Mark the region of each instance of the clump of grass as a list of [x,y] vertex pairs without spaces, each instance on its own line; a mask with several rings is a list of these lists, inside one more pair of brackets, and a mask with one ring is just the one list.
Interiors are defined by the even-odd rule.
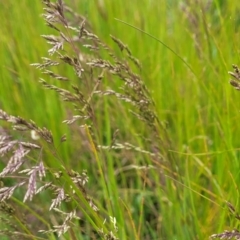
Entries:
[[[135,73],[141,71],[141,66],[139,62],[132,54],[129,48],[116,37],[111,36],[112,40],[120,50],[121,58],[108,46],[103,42],[89,29],[87,21],[69,8],[60,0],[54,3],[49,0],[44,0],[44,18],[47,25],[55,31],[58,35],[41,35],[52,46],[48,51],[50,57],[42,57],[42,63],[31,64],[48,76],[58,82],[54,85],[41,77],[40,82],[45,88],[56,92],[63,100],[72,104],[72,108],[69,109],[68,119],[62,121],[70,127],[75,126],[84,130],[89,152],[96,162],[101,184],[104,194],[103,201],[99,200],[94,193],[90,194],[91,190],[86,187],[89,180],[88,174],[84,169],[80,172],[74,171],[59,154],[57,149],[67,140],[64,134],[61,139],[55,139],[50,130],[38,126],[35,122],[11,115],[2,110],[0,112],[0,119],[13,125],[13,129],[24,133],[18,138],[13,138],[8,134],[2,135],[0,139],[0,155],[6,159],[6,166],[0,174],[3,182],[9,186],[2,186],[0,190],[1,211],[6,217],[4,221],[4,229],[0,230],[0,234],[12,237],[19,237],[37,239],[44,239],[41,234],[48,234],[50,239],[56,235],[60,238],[65,233],[69,239],[77,239],[80,227],[83,221],[82,234],[95,238],[99,236],[104,239],[119,239],[118,223],[114,215],[118,210],[113,207],[111,201],[111,180],[113,173],[108,171],[108,164],[118,164],[112,160],[116,156],[124,156],[124,152],[131,151],[134,156],[141,156],[141,165],[130,164],[122,167],[146,171],[157,168],[162,172],[164,168],[175,178],[175,162],[168,150],[172,144],[165,129],[155,111],[155,106],[150,94],[139,74]],[[123,105],[128,108],[133,122],[138,122],[139,126],[143,127],[144,131],[135,138],[131,138],[122,142],[118,141],[118,137],[121,133],[121,126],[112,126],[112,136],[104,139],[99,127],[103,110],[98,107],[102,105],[112,104],[119,108]],[[138,228],[130,217],[135,239],[141,239],[141,222],[144,200],[140,205],[140,222]],[[74,72],[76,76],[74,80],[57,72],[62,67]],[[143,186],[145,187],[147,181],[154,183],[155,179],[147,178],[144,171],[143,178]],[[30,132],[35,142],[28,137],[24,132]],[[166,181],[163,174],[161,180],[163,188]],[[43,192],[48,200],[43,202],[41,196]],[[50,211],[50,215],[41,216],[44,211]],[[91,230],[87,232],[84,227],[91,225]],[[130,213],[127,206],[126,211],[129,217]],[[47,161],[46,158],[53,158],[53,161]],[[23,212],[19,211],[20,206],[24,208]],[[118,195],[114,204],[118,204]],[[28,139],[21,141],[23,137]],[[40,201],[34,201],[38,197]],[[31,219],[35,219],[31,225]]]
[[[40,128],[32,121],[27,121],[19,117],[12,116],[1,110],[0,113],[0,119],[9,122],[13,124],[13,129],[21,131],[34,131],[35,136],[37,136],[43,140],[38,144],[17,140],[13,140],[8,136],[1,135],[0,150],[1,157],[10,157],[5,168],[1,171],[0,176],[3,180],[6,178],[11,178],[17,180],[13,186],[7,187],[3,186],[0,190],[1,211],[8,216],[13,216],[20,224],[17,229],[23,227],[23,221],[17,211],[12,205],[7,203],[6,201],[11,198],[15,191],[24,187],[26,190],[23,199],[23,204],[27,201],[32,201],[34,197],[48,190],[51,192],[53,197],[50,206],[45,205],[41,206],[42,210],[49,207],[49,211],[53,210],[60,215],[64,219],[62,224],[53,226],[53,229],[45,230],[39,230],[39,232],[48,233],[56,233],[59,237],[67,231],[68,231],[74,220],[79,220],[76,210],[83,207],[82,204],[85,205],[84,209],[94,212],[98,212],[98,208],[93,202],[92,198],[89,197],[86,190],[85,185],[88,181],[88,177],[86,172],[78,173],[72,170],[66,168],[60,158],[56,156],[55,148],[51,132],[44,128]],[[42,155],[46,148],[53,149],[52,154],[55,158],[57,163],[55,166],[44,166],[43,158]],[[14,235],[23,235],[26,237],[32,238],[34,234],[30,228],[24,226],[24,234],[19,230],[14,232]],[[59,209],[60,205],[64,202],[67,203],[72,202],[72,211],[68,212],[65,212]],[[34,213],[35,217],[46,225],[48,226],[47,219],[43,220],[37,213]],[[32,159],[33,151],[37,151],[38,159]],[[1,230],[1,233],[10,234],[11,230]],[[64,137],[60,140],[64,141]],[[49,175],[48,179],[46,175]]]

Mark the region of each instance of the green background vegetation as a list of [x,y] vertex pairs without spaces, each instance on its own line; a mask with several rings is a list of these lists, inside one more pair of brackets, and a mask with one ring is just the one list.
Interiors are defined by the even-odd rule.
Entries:
[[[172,149],[165,150],[171,152],[181,173],[181,182],[168,179],[166,188],[162,188],[159,173],[151,170],[149,174],[156,180],[150,187],[144,187],[141,173],[120,170],[123,159],[114,159],[113,155],[109,161],[107,173],[111,187],[109,199],[115,207],[114,213],[118,223],[120,239],[135,239],[132,223],[141,228],[141,239],[175,239],[180,240],[207,239],[211,234],[238,227],[229,214],[224,204],[225,200],[230,201],[238,210],[239,202],[239,172],[240,94],[228,84],[229,78],[228,71],[232,71],[231,64],[239,64],[239,1],[196,1],[192,0],[186,1],[158,1],[142,0],[122,1],[103,0],[99,1],[87,0],[71,0],[69,5],[87,18],[95,34],[120,54],[110,37],[110,33],[120,39],[130,48],[134,56],[139,59],[142,65],[141,75],[154,100],[159,118],[165,124],[172,143]],[[90,180],[88,187],[91,193],[96,195],[100,203],[105,193],[98,181],[99,175],[87,151],[78,148],[82,139],[76,134],[71,139],[71,131],[62,122],[68,114],[68,104],[62,103],[56,93],[45,90],[38,81],[42,74],[29,64],[41,61],[41,57],[47,56],[48,45],[39,35],[51,32],[41,17],[42,9],[41,1],[23,0],[19,1],[9,0],[0,3],[0,16],[1,20],[0,39],[0,108],[11,114],[34,120],[40,126],[44,126],[51,130],[57,140],[66,132],[71,140],[59,148],[62,158],[77,170],[88,169]],[[102,120],[99,131],[108,144],[112,126],[121,128],[122,134],[131,142],[132,136],[141,129],[131,118],[124,107],[117,107],[105,101],[100,107],[104,113],[99,115]],[[159,39],[168,46],[191,66],[192,72],[179,57],[163,45],[150,37],[114,19],[120,19],[145,31]],[[141,159],[141,154],[130,154],[131,163],[137,166],[146,165]],[[113,176],[116,170],[121,171],[121,183]],[[75,75],[62,69],[58,70],[74,80]],[[108,110],[114,114],[115,118],[109,116]],[[135,180],[131,179],[131,174],[135,175]]]

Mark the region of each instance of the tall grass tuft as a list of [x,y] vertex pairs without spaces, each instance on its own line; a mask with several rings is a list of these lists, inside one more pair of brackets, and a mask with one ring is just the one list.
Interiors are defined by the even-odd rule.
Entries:
[[[113,36],[109,36],[121,52],[116,54],[117,49],[113,50],[92,32],[86,19],[76,13],[60,0],[55,3],[48,0],[43,0],[44,12],[43,16],[46,23],[52,30],[53,34],[41,35],[50,46],[47,57],[42,57],[42,62],[31,65],[41,70],[43,76],[39,81],[44,88],[56,92],[63,100],[71,105],[66,107],[68,119],[61,121],[69,126],[70,131],[81,131],[82,137],[81,141],[85,141],[85,148],[81,154],[85,160],[91,163],[98,179],[94,179],[103,194],[99,194],[88,186],[89,179],[88,172],[84,169],[74,170],[76,163],[74,159],[65,160],[58,150],[63,147],[65,141],[69,141],[78,152],[78,144],[64,135],[60,139],[56,139],[50,130],[44,127],[39,127],[35,122],[11,115],[2,110],[0,112],[0,119],[11,125],[19,134],[1,131],[0,153],[6,164],[0,175],[3,184],[0,190],[1,207],[3,226],[0,233],[11,238],[45,239],[43,234],[47,234],[49,239],[61,238],[64,233],[67,239],[80,239],[86,236],[96,239],[124,239],[128,235],[135,239],[142,239],[149,234],[143,227],[143,218],[147,217],[149,222],[157,227],[157,223],[152,221],[154,208],[145,207],[143,196],[138,204],[139,208],[138,212],[139,218],[137,223],[132,217],[131,203],[120,200],[124,194],[120,192],[120,186],[128,186],[130,191],[133,183],[137,178],[142,189],[132,190],[144,193],[150,191],[156,181],[160,182],[163,192],[169,181],[165,176],[166,171],[174,180],[178,177],[176,161],[168,151],[172,144],[165,127],[157,115],[154,102],[149,91],[141,77],[141,64],[132,54],[130,49],[120,40]],[[129,121],[139,126],[137,132],[132,132],[125,137],[122,130],[127,129]],[[116,125],[113,118],[122,116],[126,119],[126,126]],[[74,80],[64,72],[75,72]],[[132,158],[142,159],[136,165]],[[49,79],[54,79],[54,83],[49,83],[44,76]],[[151,176],[153,170],[160,174]],[[131,225],[131,234],[128,229],[127,224]],[[130,172],[129,176],[124,176],[124,172]]]

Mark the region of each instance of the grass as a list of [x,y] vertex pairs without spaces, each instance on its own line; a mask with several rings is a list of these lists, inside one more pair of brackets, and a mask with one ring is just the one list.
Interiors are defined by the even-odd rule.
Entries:
[[[213,234],[222,233],[214,237],[240,236],[231,230],[238,229],[239,183],[239,108],[240,94],[228,83],[230,78],[227,71],[232,71],[232,64],[239,64],[238,46],[239,40],[239,3],[233,0],[230,5],[224,1],[187,1],[181,4],[177,1],[141,1],[131,1],[127,4],[123,1],[69,1],[69,6],[87,19],[86,28],[98,36],[112,51],[122,64],[126,63],[128,57],[126,49],[121,52],[119,39],[128,46],[133,56],[141,62],[141,70],[129,59],[130,70],[139,75],[149,92],[131,91],[128,84],[123,90],[123,79],[113,75],[108,68],[99,69],[96,62],[89,60],[92,64],[92,70],[83,63],[85,71],[81,78],[77,77],[73,67],[66,63],[49,69],[60,75],[68,78],[71,82],[59,81],[29,65],[40,62],[42,57],[49,57],[47,52],[50,47],[40,35],[58,34],[54,30],[47,27],[40,15],[43,11],[41,1],[37,1],[34,5],[28,0],[17,2],[8,0],[0,9],[2,24],[0,39],[2,43],[0,51],[0,108],[5,111],[0,113],[8,121],[12,118],[8,115],[20,116],[26,119],[32,119],[37,125],[29,125],[30,121],[16,118],[17,126],[23,126],[31,131],[21,132],[11,131],[8,123],[3,122],[1,133],[23,142],[31,142],[40,146],[42,150],[32,150],[21,170],[30,169],[43,161],[47,174],[38,184],[38,188],[51,180],[52,189],[35,196],[22,203],[27,189],[20,188],[7,203],[10,206],[1,205],[1,211],[5,213],[5,221],[10,216],[15,219],[14,225],[4,230],[10,224],[6,222],[2,229],[5,239],[14,239],[13,230],[23,238],[37,239],[46,238],[37,230],[49,230],[65,221],[67,215],[48,210],[61,186],[68,195],[70,202],[65,198],[60,206],[54,206],[66,213],[73,213],[76,209],[76,216],[82,218],[74,220],[70,215],[65,226],[70,226],[69,231],[59,237],[63,239],[118,239],[206,239]],[[41,77],[46,88],[66,89],[80,98],[82,93],[84,98],[76,104],[78,109],[84,107],[84,115],[94,113],[94,117],[67,125],[63,121],[79,114],[74,112],[74,106],[61,100],[58,93],[44,88],[39,81]],[[11,187],[30,177],[15,173],[15,177],[8,174],[1,180],[5,187]],[[89,56],[114,62],[106,50],[101,49],[95,54],[78,44],[79,51]],[[131,96],[141,100],[146,98],[150,103],[147,108],[126,102]],[[151,116],[146,114],[155,113],[160,123],[147,118],[143,121],[130,112],[135,111],[142,116]],[[65,44],[66,53],[71,57],[76,57],[76,50],[71,45]],[[32,129],[42,136],[42,140],[33,141],[29,136]],[[87,170],[88,183],[77,185],[73,184],[77,177],[81,180],[87,176],[83,170]],[[3,170],[11,155],[7,155],[0,164]],[[49,141],[49,133],[46,129],[50,130],[54,142]],[[56,239],[55,235],[50,232],[49,239]],[[108,147],[105,151],[97,145]],[[130,78],[132,74],[122,71]],[[93,90],[99,92],[91,96]],[[61,28],[65,35],[67,29]],[[115,42],[109,35],[116,37]],[[100,211],[94,210],[95,204]],[[67,140],[63,142],[65,133]],[[80,174],[72,173],[72,169]],[[73,89],[71,85],[79,86]],[[86,101],[91,105],[90,110]]]

